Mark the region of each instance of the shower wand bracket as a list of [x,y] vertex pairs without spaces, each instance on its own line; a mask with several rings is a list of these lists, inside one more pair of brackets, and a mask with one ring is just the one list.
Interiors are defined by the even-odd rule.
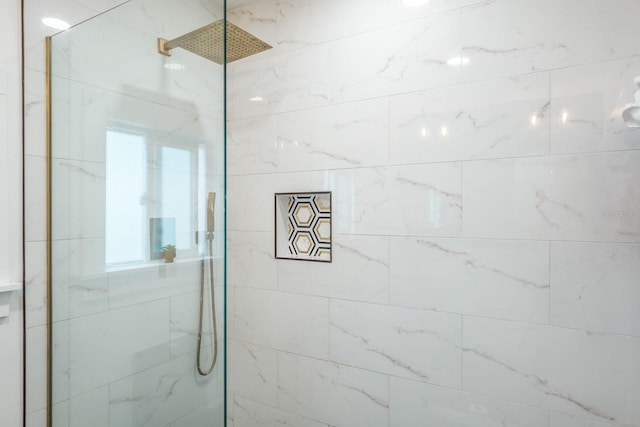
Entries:
[[172,49],[167,47],[168,40],[162,38],[158,38],[157,41],[157,45],[158,53],[162,54],[166,56],[171,56],[172,54]]

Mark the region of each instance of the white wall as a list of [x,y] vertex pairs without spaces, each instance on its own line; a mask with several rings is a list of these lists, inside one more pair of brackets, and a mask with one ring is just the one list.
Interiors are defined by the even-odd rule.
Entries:
[[0,425],[10,427],[22,426],[22,357],[22,230],[22,156],[21,85],[20,2],[16,0],[0,0],[0,38],[3,42],[3,47],[0,53],[0,312],[8,308],[10,313],[7,317],[0,315],[0,397]]
[[[633,99],[633,78],[640,75],[639,3],[635,1],[432,0],[421,7],[407,8],[401,0],[332,1],[260,0],[232,12],[231,20],[276,46],[273,50],[229,66],[229,179],[230,389],[229,414],[236,427],[260,425],[333,426],[481,426],[510,425],[526,427],[639,426],[640,361],[640,244],[640,134],[621,123],[620,107]],[[333,190],[334,262],[329,265],[273,259],[273,192]],[[467,57],[469,63],[447,64],[454,57]]]

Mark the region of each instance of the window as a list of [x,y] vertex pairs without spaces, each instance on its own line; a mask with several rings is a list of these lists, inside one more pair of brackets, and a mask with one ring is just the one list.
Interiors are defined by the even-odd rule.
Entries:
[[[121,265],[148,262],[162,245],[174,244],[182,255],[195,255],[194,231],[196,227],[197,169],[197,144],[190,142],[173,143],[164,135],[154,135],[147,132],[138,132],[133,129],[109,128],[106,135],[106,195],[105,256],[107,266],[114,267]],[[162,224],[159,236],[157,228],[155,237],[152,224]],[[157,247],[152,247],[153,240]]]

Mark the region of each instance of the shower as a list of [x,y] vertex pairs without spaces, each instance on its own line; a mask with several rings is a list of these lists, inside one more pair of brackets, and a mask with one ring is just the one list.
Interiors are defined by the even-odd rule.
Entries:
[[[49,152],[47,182],[50,187],[47,246],[48,340],[47,426],[68,427],[67,419],[74,418],[73,424],[89,425],[98,408],[105,410],[102,424],[121,427],[178,425],[182,427],[223,427],[226,409],[225,376],[226,331],[222,323],[226,296],[224,207],[225,195],[225,63],[231,54],[221,44],[248,43],[226,33],[224,2],[188,0],[179,3],[138,0],[125,3],[47,39],[47,134]],[[156,36],[171,39],[209,23],[215,23],[167,43],[167,55],[172,49],[183,48],[199,55],[177,51],[183,72],[157,65],[170,61],[156,54]],[[86,106],[79,99],[91,99],[91,121],[80,119]],[[143,18],[166,7],[171,9],[150,21]],[[100,51],[110,52],[104,63],[96,53]],[[181,23],[200,22],[185,30]],[[79,84],[75,71],[87,77]],[[150,37],[160,27],[166,32]],[[96,397],[87,405],[86,395]],[[139,55],[150,48],[151,56]]]
[[[218,64],[228,63],[271,49],[270,45],[231,23],[219,20],[169,41],[158,37],[158,53],[171,57],[173,48],[181,48],[214,62]],[[216,315],[214,290],[215,286],[213,262],[214,217],[215,193],[209,192],[207,200],[207,230],[205,234],[205,252],[201,262],[200,277],[199,321],[197,341],[196,367],[200,376],[208,376],[215,368],[218,352]],[[209,289],[210,295],[211,325],[213,337],[212,362],[204,368],[201,358],[204,329],[206,282],[207,270],[209,274]],[[226,53],[224,48],[225,30],[226,28]],[[198,233],[196,233],[196,242],[198,239]]]

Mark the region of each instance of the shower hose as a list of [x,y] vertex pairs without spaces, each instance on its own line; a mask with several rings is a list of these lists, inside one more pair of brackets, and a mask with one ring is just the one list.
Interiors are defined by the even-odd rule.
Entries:
[[[201,260],[200,289],[200,308],[199,325],[197,341],[197,371],[202,376],[208,376],[213,370],[216,364],[218,352],[217,325],[216,318],[215,299],[214,286],[215,288],[212,248],[213,238],[207,235],[207,256]],[[208,259],[209,273],[210,301],[213,336],[213,357],[211,363],[204,369],[202,365],[201,352],[203,333],[205,305],[205,284],[207,257]]]

